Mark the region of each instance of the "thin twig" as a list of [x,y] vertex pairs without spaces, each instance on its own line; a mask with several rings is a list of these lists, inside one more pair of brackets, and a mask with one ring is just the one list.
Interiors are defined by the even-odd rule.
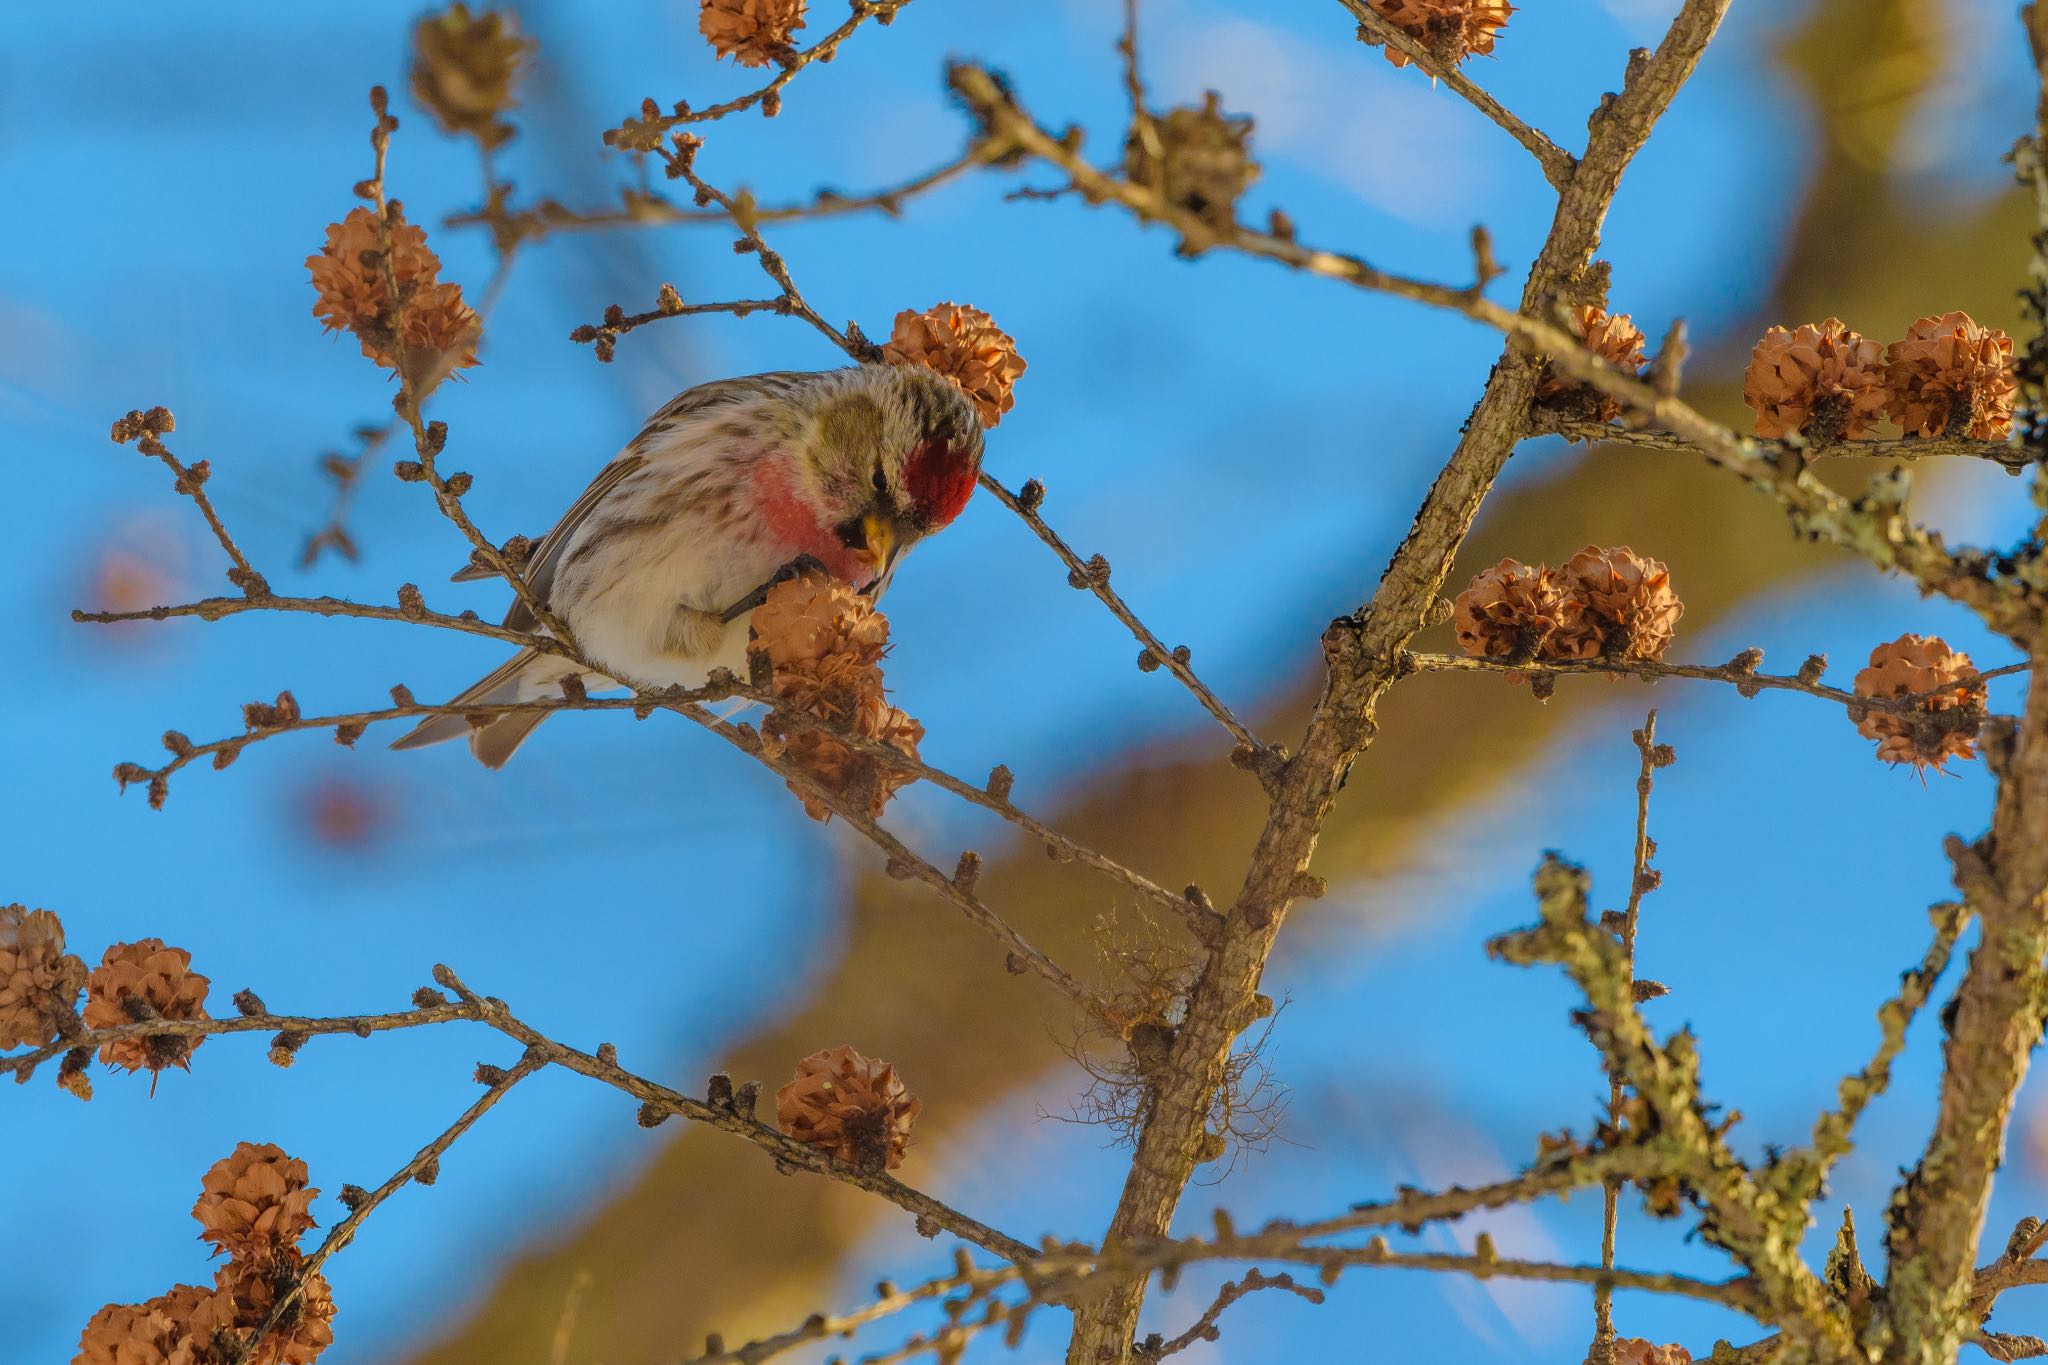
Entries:
[[423,1147],[392,1176],[354,1205],[346,1217],[333,1227],[317,1249],[302,1261],[289,1284],[280,1291],[262,1324],[230,1350],[226,1365],[241,1365],[269,1333],[302,1301],[306,1282],[333,1256],[352,1241],[358,1227],[394,1193],[436,1166],[441,1156],[515,1085],[539,1069],[545,1061],[530,1050],[515,1066],[500,1073],[484,1094],[435,1139]]
[[1339,0],[1358,22],[1360,40],[1396,49],[1434,81],[1441,81],[1533,154],[1550,186],[1562,191],[1576,169],[1576,158],[1502,105],[1496,98],[1468,78],[1457,65],[1444,63],[1420,43],[1375,11],[1366,0]]
[[1215,1341],[1221,1336],[1217,1324],[1223,1312],[1239,1300],[1255,1292],[1271,1289],[1285,1290],[1313,1304],[1323,1304],[1326,1296],[1320,1288],[1301,1284],[1285,1273],[1270,1277],[1256,1268],[1251,1268],[1242,1279],[1224,1284],[1213,1301],[1189,1328],[1154,1348],[1141,1351],[1145,1359],[1157,1361],[1187,1349],[1199,1341]]
[[[1410,652],[1403,656],[1403,662],[1417,672],[1543,673],[1547,674],[1628,675],[1653,681],[1667,677],[1724,682],[1748,693],[1758,689],[1794,691],[1858,709],[1907,712],[1934,698],[1955,694],[1958,683],[1900,697],[1871,697],[1813,682],[1796,675],[1774,675],[1748,671],[1739,664],[1714,666],[1664,663],[1656,660],[1603,659],[1575,660],[1536,660],[1514,663],[1501,659]],[[2030,667],[2025,663],[2015,663],[1984,671],[1967,680],[1967,685],[2021,673]]]
[[[1982,441],[1959,437],[1908,437],[1888,439],[1840,440],[1825,443],[1753,438],[1757,452],[1777,463],[1790,456],[1806,459],[1853,457],[1909,461],[1932,458],[1975,458],[1998,464],[2013,473],[2021,472],[2033,462],[2025,448],[2008,441]],[[1697,445],[1674,433],[1613,423],[1562,419],[1541,412],[1529,436],[1558,435],[1575,442],[1615,444],[1694,454],[1700,453]]]
[[1185,649],[1170,649],[1139,618],[1111,586],[1108,563],[1099,556],[1085,562],[1045,521],[1036,509],[1044,490],[1034,481],[1026,485],[1028,499],[1011,492],[985,470],[978,482],[1016,515],[1059,557],[1069,570],[1069,582],[1092,592],[1143,646],[1141,660],[1171,673],[1242,747],[1257,756],[1268,747],[1240,721],[1231,709],[1194,673]]

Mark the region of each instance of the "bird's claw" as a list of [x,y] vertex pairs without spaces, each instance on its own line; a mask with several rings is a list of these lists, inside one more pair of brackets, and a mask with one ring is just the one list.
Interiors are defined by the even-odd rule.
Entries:
[[750,613],[762,605],[770,591],[785,582],[814,573],[828,573],[826,566],[816,557],[806,553],[798,556],[783,566],[766,581],[743,596],[719,616],[722,623],[729,624]]

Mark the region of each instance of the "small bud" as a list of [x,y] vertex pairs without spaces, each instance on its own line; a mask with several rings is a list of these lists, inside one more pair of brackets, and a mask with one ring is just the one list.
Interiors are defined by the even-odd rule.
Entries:
[[474,485],[474,476],[466,472],[457,472],[447,477],[443,486],[451,496],[459,498],[467,494]]
[[363,1207],[369,1201],[369,1192],[354,1184],[343,1184],[340,1189],[337,1196],[340,1202],[352,1213]]
[[395,707],[410,708],[417,705],[415,698],[408,687],[403,684],[395,684],[388,690]]
[[351,721],[338,724],[335,730],[335,741],[339,746],[352,748],[357,740],[362,736],[366,729],[366,723],[361,721]]
[[430,987],[423,986],[417,989],[411,997],[413,1005],[420,1009],[428,1009],[449,1004],[446,996]]
[[616,1066],[618,1055],[616,1045],[610,1042],[602,1042],[596,1050],[595,1057],[599,1063],[608,1066]]
[[1158,655],[1149,648],[1140,651],[1137,660],[1137,665],[1140,671],[1148,673],[1157,671],[1161,666],[1162,661]]
[[393,473],[399,480],[407,482],[419,482],[425,478],[424,466],[416,460],[402,459],[395,462],[393,466]]
[[999,765],[992,769],[985,788],[990,796],[1000,802],[1008,802],[1013,788],[1014,775],[1006,765]]
[[273,1036],[267,1056],[271,1063],[282,1068],[289,1068],[294,1062],[296,1053],[307,1041],[308,1035],[302,1032],[287,1030]]
[[439,1162],[438,1157],[431,1157],[422,1164],[413,1176],[415,1182],[424,1186],[433,1186],[438,1179],[439,1169]]
[[505,1081],[506,1073],[503,1069],[494,1065],[480,1063],[476,1066],[473,1076],[474,1082],[491,1088],[500,1085]]
[[252,990],[244,989],[233,994],[232,1002],[239,1013],[244,1016],[260,1016],[268,1014],[265,1004]]
[[1823,654],[1812,654],[1803,662],[1797,673],[1798,680],[1809,685],[1817,684],[1825,673],[1827,666],[1827,656]]
[[972,850],[964,850],[958,860],[953,878],[954,884],[962,891],[971,894],[981,873],[982,861],[980,855]]
[[1042,504],[1046,494],[1045,484],[1036,479],[1030,479],[1021,487],[1016,499],[1025,512],[1035,512]]
[[658,1126],[670,1116],[669,1111],[651,1102],[646,1102],[640,1108],[637,1115],[637,1121],[641,1127],[650,1129]]

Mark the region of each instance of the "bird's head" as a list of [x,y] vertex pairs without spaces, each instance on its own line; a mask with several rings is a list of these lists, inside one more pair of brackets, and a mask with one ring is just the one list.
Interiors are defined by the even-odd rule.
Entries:
[[797,442],[796,482],[840,557],[866,566],[874,583],[885,582],[898,559],[911,545],[957,518],[976,486],[983,446],[982,429],[972,404],[952,383],[921,367],[871,364],[824,375]]

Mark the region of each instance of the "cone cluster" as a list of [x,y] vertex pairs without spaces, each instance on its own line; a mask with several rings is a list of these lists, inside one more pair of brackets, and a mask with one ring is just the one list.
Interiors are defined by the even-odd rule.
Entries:
[[1672,589],[1668,570],[1662,562],[1638,556],[1629,547],[1587,547],[1557,569],[1505,559],[1477,576],[1453,603],[1453,620],[1460,645],[1470,656],[1516,660],[1653,660],[1663,657],[1684,607]]
[[1744,383],[1744,400],[1756,413],[1756,434],[1773,439],[1797,434],[1820,443],[1871,437],[1884,419],[1896,423],[1908,438],[1962,437],[1997,442],[2010,435],[2017,383],[2012,368],[2012,339],[1999,329],[1982,327],[1961,310],[1915,321],[1904,337],[1884,347],[1849,330],[1835,317],[1789,330],[1773,326],[1754,347]]
[[[317,295],[312,311],[330,331],[348,331],[357,337],[363,354],[381,366],[401,373],[417,399],[455,370],[475,366],[482,321],[463,299],[459,284],[439,282],[440,259],[426,244],[425,230],[405,222],[401,207],[394,201],[387,210],[384,234],[379,231],[379,218],[370,208],[356,207],[339,223],[329,225],[323,250],[305,260]],[[384,243],[388,233],[388,263]]]
[[272,1145],[243,1143],[206,1173],[194,1214],[202,1225],[202,1238],[231,1257],[217,1272],[212,1288],[183,1284],[141,1304],[103,1306],[86,1324],[72,1365],[224,1365],[251,1333],[264,1325],[282,1296],[297,1288],[300,1294],[246,1358],[249,1365],[311,1365],[333,1340],[331,1324],[335,1311],[328,1284],[320,1274],[306,1272],[298,1241],[314,1224],[308,1208],[317,1191],[307,1186],[307,1168]]
[[[1584,305],[1572,310],[1572,323],[1583,347],[1612,365],[1628,371],[1639,371],[1646,362],[1644,334],[1633,323],[1631,314],[1611,315],[1597,306]],[[1621,415],[1623,408],[1620,400],[1546,365],[1539,378],[1535,398],[1540,406],[1575,419],[1610,423]]]
[[1202,105],[1176,108],[1160,116],[1146,119],[1132,129],[1125,144],[1124,165],[1127,178],[1156,192],[1172,204],[1222,229],[1235,223],[1237,202],[1259,175],[1259,167],[1248,152],[1253,120],[1248,116],[1223,114],[1217,92],[1209,91]]
[[[1371,8],[1413,38],[1444,66],[1455,66],[1471,55],[1491,55],[1498,30],[1504,27],[1516,7],[1504,0],[1370,0]],[[1398,68],[1408,65],[1410,58],[1391,47],[1383,49],[1388,60]]]
[[513,138],[516,130],[502,117],[516,105],[516,83],[536,44],[520,34],[512,14],[495,11],[471,12],[467,4],[458,2],[439,12],[425,15],[415,23],[412,33],[413,57],[410,74],[412,94],[446,133],[475,136],[485,148],[494,148]]
[[730,58],[745,67],[761,67],[782,59],[790,50],[794,31],[805,27],[806,0],[702,0],[699,30],[720,58]]
[[[209,1018],[205,1005],[211,980],[191,969],[191,954],[187,950],[167,946],[162,939],[147,938],[110,946],[87,978],[83,1021],[88,1029],[112,1028],[149,1019],[202,1020]],[[146,1069],[155,1074],[170,1066],[189,1069],[189,1057],[204,1041],[203,1037],[158,1036],[116,1039],[102,1044],[99,1055],[101,1062],[131,1071]]]
[[66,952],[63,928],[57,916],[46,910],[30,910],[19,904],[0,905],[0,1048],[39,1047],[76,1030],[79,1022],[74,1005],[89,976],[83,960]]
[[889,341],[882,347],[883,358],[891,363],[922,365],[950,381],[972,401],[984,428],[993,428],[1014,406],[1014,385],[1027,367],[1012,337],[996,326],[988,312],[943,301],[922,312],[906,310],[896,314]]
[[1942,638],[1907,633],[1872,650],[1868,666],[1855,676],[1854,691],[1860,697],[1895,699],[1941,690],[1905,712],[1872,708],[1857,722],[1860,735],[1878,741],[1877,757],[1884,762],[1944,770],[1949,758],[1972,759],[1977,756],[1976,737],[1984,718],[1986,690],[1969,655],[1952,650]]
[[[778,707],[760,724],[764,750],[769,757],[784,759],[829,791],[863,805],[876,817],[898,790],[916,779],[913,775],[846,744],[831,731],[875,741],[915,759],[924,726],[887,701],[880,662],[888,647],[888,622],[869,598],[845,584],[818,574],[778,584],[753,616],[749,655],[766,663]],[[813,820],[830,821],[832,810],[792,784]],[[785,712],[801,712],[824,723],[828,730],[791,722]]]
[[894,1169],[902,1164],[912,1126],[923,1104],[909,1093],[891,1064],[864,1056],[849,1045],[814,1053],[798,1063],[794,1078],[777,1091],[777,1117],[780,1130],[797,1140],[825,1149],[838,1160],[870,1169]]

